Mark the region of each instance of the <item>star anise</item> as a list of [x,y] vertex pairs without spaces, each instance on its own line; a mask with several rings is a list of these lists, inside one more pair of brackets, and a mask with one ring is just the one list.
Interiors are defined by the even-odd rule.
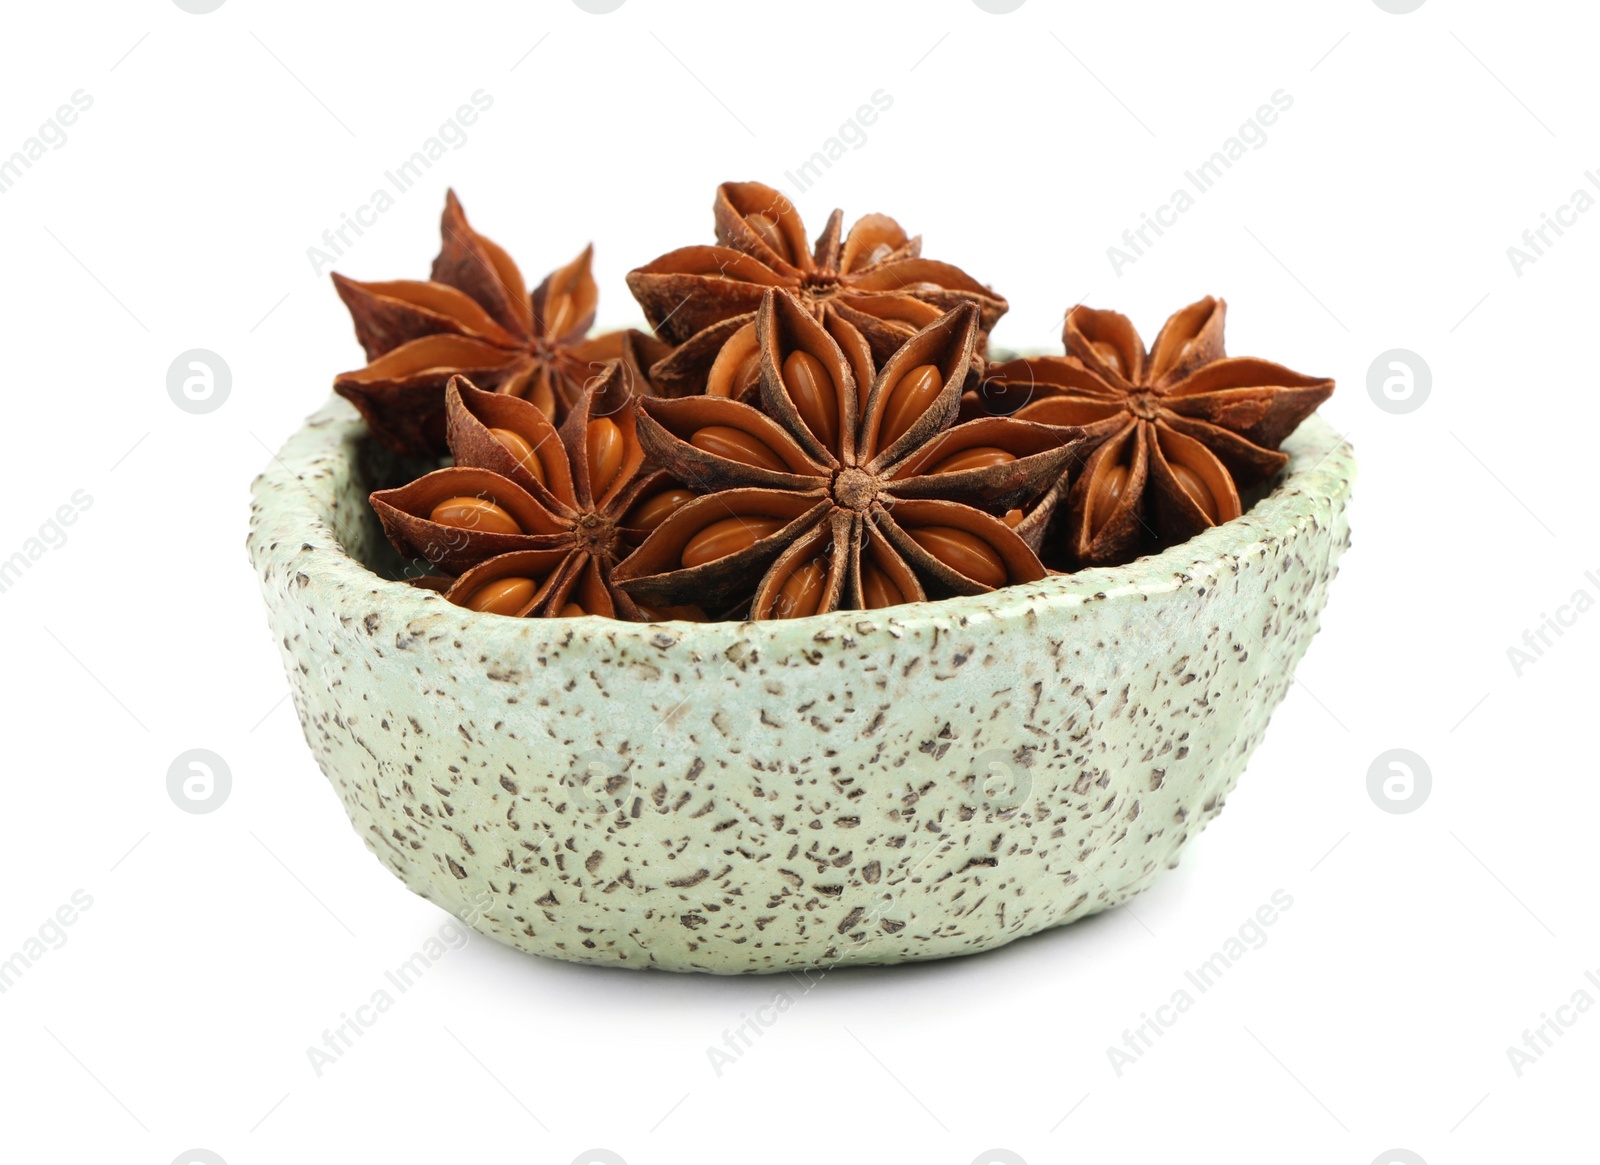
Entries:
[[809,304],[788,290],[768,289],[756,317],[762,409],[721,396],[642,400],[637,424],[640,441],[650,456],[680,480],[705,493],[668,516],[613,576],[637,601],[648,603],[731,603],[754,592],[751,619],[796,617],[840,609],[872,609],[1040,580],[1047,573],[1032,549],[998,515],[1040,494],[1064,471],[1076,451],[1077,435],[1007,418],[988,418],[950,429],[978,338],[979,308],[963,303],[917,332],[879,367],[862,332],[838,314],[816,319]]
[[650,375],[661,395],[709,394],[739,398],[753,393],[759,362],[753,316],[768,287],[789,289],[820,321],[837,316],[861,331],[880,363],[948,309],[970,301],[981,310],[980,343],[1008,307],[1005,300],[955,266],[921,258],[921,238],[909,238],[894,218],[872,213],[858,220],[841,242],[842,211],[835,209],[814,247],[808,249],[804,223],[790,200],[769,186],[747,181],[719,186],[714,206],[717,246],[691,246],[670,252],[628,274],[628,284],[661,338],[683,346],[650,367]]
[[592,247],[550,275],[529,295],[519,268],[501,247],[474,231],[453,192],[448,192],[441,224],[442,244],[428,281],[357,282],[334,273],[335,286],[350,311],[369,363],[364,368],[337,376],[333,387],[360,409],[377,441],[401,453],[439,453],[444,447],[444,387],[452,375],[463,374],[485,388],[529,400],[547,416],[559,422],[607,361],[622,359],[628,368],[631,391],[647,391],[646,367],[666,356],[668,346],[640,332],[614,332],[588,339],[599,292],[590,271]]
[[457,462],[402,487],[373,493],[370,499],[391,541],[404,556],[424,559],[456,579],[443,587],[448,600],[474,610],[517,616],[598,615],[628,619],[705,618],[698,609],[644,610],[613,584],[613,566],[691,495],[669,476],[648,466],[636,435],[636,398],[627,392],[621,367],[613,363],[599,381],[579,395],[559,431],[529,400],[475,389],[464,377],[453,377],[446,389],[449,446]]
[[1010,415],[1039,423],[1083,427],[1091,449],[1067,497],[1065,533],[1069,555],[1080,565],[1116,563],[1238,517],[1242,511],[1239,488],[1262,482],[1283,468],[1288,459],[1277,446],[1334,391],[1334,380],[1306,376],[1265,360],[1224,356],[1225,302],[1207,297],[1177,312],[1166,322],[1149,353],[1130,321],[1118,313],[1077,306],[1068,313],[1063,335],[1067,356],[1027,358],[989,366],[981,395],[992,403],[1027,400]]

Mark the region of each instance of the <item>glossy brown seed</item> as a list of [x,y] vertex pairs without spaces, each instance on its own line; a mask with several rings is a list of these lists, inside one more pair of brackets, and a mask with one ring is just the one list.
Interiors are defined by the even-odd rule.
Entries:
[[998,447],[976,446],[958,452],[942,460],[924,472],[930,474],[948,473],[971,469],[986,468],[1011,463],[1017,459],[1014,455]]
[[429,516],[431,521],[442,525],[484,533],[511,535],[521,535],[523,531],[508,512],[493,502],[486,499],[474,497],[453,497],[445,500],[434,507]]
[[1170,466],[1180,484],[1214,526],[1221,521],[1220,508],[1214,495],[1202,478],[1188,467],[1175,463]]
[[686,568],[700,566],[746,549],[757,541],[774,533],[786,524],[784,519],[761,517],[731,517],[711,524],[690,539],[681,554],[682,565]]
[[746,324],[733,334],[722,346],[708,374],[706,395],[738,399],[759,379],[761,351],[756,335],[754,324]]
[[761,213],[753,213],[745,217],[745,222],[761,239],[764,243],[786,262],[793,264],[793,256],[775,218]]
[[565,618],[580,617],[589,613],[578,603],[569,601],[560,609],[559,616]]
[[878,442],[879,449],[886,448],[913,426],[938,396],[944,384],[938,368],[929,363],[908,370],[887,393],[887,400]]
[[864,605],[868,609],[879,609],[903,604],[906,600],[904,595],[889,575],[875,564],[870,562],[864,562],[862,569],[862,588]]
[[783,381],[804,423],[826,448],[832,451],[838,449],[839,417],[838,395],[832,378],[821,361],[809,353],[797,350],[791,353],[783,362]]
[[1102,529],[1116,509],[1125,489],[1130,473],[1129,467],[1124,465],[1113,465],[1108,470],[1101,481],[1095,488],[1091,503],[1091,536]]
[[729,426],[714,425],[699,429],[691,435],[689,443],[705,452],[749,465],[778,472],[786,472],[788,467],[772,448],[755,436]]
[[792,573],[782,586],[773,608],[774,617],[782,619],[808,616],[816,613],[824,594],[826,575],[821,563],[813,560],[802,565]]
[[1021,524],[1024,519],[1025,515],[1024,511],[1020,509],[1011,509],[1004,515],[1003,520],[1008,526],[1014,529]]
[[[888,306],[880,308],[875,307],[873,313],[877,318],[886,322],[902,325],[914,331],[919,330],[928,322],[927,317],[919,317],[914,310],[915,302],[902,307],[892,303]],[[865,265],[869,266],[885,257],[892,252],[887,244],[880,244],[872,253]]]
[[462,605],[474,611],[510,615],[516,615],[533,597],[538,586],[531,578],[511,577],[493,581],[486,584],[467,597]]
[[665,490],[646,499],[633,508],[623,522],[624,527],[652,532],[673,512],[696,496],[689,490],[676,488]]
[[760,380],[760,354],[758,350],[741,359],[735,374],[732,396],[740,397]]
[[533,380],[524,386],[516,395],[522,396],[535,406],[548,419],[553,419],[556,409],[554,388],[545,372],[541,369],[535,373]]
[[586,433],[587,455],[592,496],[597,499],[603,496],[615,479],[624,459],[624,440],[620,428],[610,418],[596,418],[588,422]]
[[908,535],[933,557],[966,577],[992,588],[1004,586],[1008,577],[1004,563],[997,552],[980,538],[964,530],[951,527],[932,526],[908,530]]
[[499,444],[509,451],[521,466],[525,469],[542,485],[546,483],[543,467],[534,450],[527,440],[517,433],[506,429],[492,428],[488,432]]

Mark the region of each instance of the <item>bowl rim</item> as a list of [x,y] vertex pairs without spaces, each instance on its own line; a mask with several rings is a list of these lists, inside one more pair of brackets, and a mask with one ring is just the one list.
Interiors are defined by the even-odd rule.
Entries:
[[[347,594],[368,592],[404,625],[449,615],[455,622],[454,633],[480,635],[499,652],[516,642],[520,647],[570,643],[575,629],[581,636],[601,632],[617,647],[660,648],[663,636],[707,642],[741,640],[791,648],[884,624],[894,633],[909,635],[988,619],[1006,621],[1123,597],[1148,598],[1212,580],[1274,544],[1293,541],[1301,529],[1333,522],[1350,493],[1355,473],[1354,450],[1318,413],[1308,418],[1281,446],[1290,458],[1277,485],[1242,516],[1157,553],[1120,566],[1091,568],[977,595],[922,602],[889,609],[893,614],[842,610],[792,620],[636,623],[593,616],[531,620],[474,612],[448,603],[439,593],[378,575],[346,550],[339,539],[332,515],[343,475],[333,471],[342,459],[347,465],[367,430],[354,406],[332,394],[326,404],[295,431],[252,484],[252,516],[247,550],[265,585],[274,567],[285,577],[306,576],[314,591],[331,586]],[[335,619],[341,613],[322,604],[324,614]]]

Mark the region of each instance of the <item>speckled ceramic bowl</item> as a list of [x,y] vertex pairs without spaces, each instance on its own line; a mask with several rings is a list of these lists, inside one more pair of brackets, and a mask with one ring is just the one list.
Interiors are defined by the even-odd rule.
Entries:
[[945,602],[766,623],[637,625],[594,618],[535,621],[472,613],[380,574],[398,569],[365,500],[370,489],[414,471],[375,452],[352,408],[336,399],[309,421],[256,483],[249,545],[308,743],[364,842],[407,886],[499,940],[529,952],[603,965],[733,973],[926,959],[976,952],[1113,907],[1145,888],[1223,805],[1312,636],[1347,535],[1345,511],[1354,468],[1352,450],[1315,416],[1284,445],[1292,461],[1276,489],[1240,519],[1141,562]]

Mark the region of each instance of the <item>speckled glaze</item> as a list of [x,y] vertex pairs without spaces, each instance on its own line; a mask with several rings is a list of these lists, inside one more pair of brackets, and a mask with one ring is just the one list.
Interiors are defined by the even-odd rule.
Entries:
[[368,569],[394,565],[364,498],[383,470],[352,407],[337,399],[311,418],[256,483],[249,546],[307,740],[365,844],[411,889],[505,943],[533,953],[601,965],[735,973],[928,959],[976,952],[1113,907],[1145,888],[1223,806],[1311,638],[1348,535],[1345,510],[1354,468],[1352,450],[1315,416],[1284,445],[1292,460],[1278,487],[1241,518],[1152,558],[970,598],[782,622],[636,625],[593,618],[539,621],[475,614]]

